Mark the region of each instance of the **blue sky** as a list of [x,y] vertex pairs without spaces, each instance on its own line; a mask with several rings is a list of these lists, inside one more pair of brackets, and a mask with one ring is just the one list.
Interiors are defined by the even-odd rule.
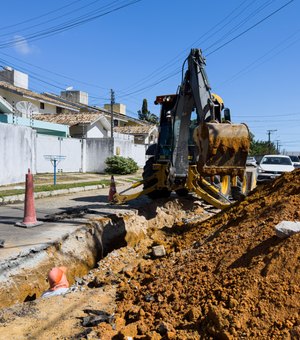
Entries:
[[[300,54],[300,6],[298,0],[232,0],[228,1],[172,0],[82,0],[22,1],[12,0],[2,4],[2,18],[0,26],[0,64],[14,67],[30,75],[29,88],[35,91],[58,93],[71,85],[76,90],[88,91],[90,98],[90,104],[102,106],[109,101],[110,89],[114,89],[117,102],[125,103],[128,114],[136,118],[144,97],[147,99],[150,111],[158,115],[160,109],[152,103],[157,95],[175,93],[181,81],[180,69],[191,48],[201,48],[206,57],[208,77],[214,92],[220,95],[231,112],[233,122],[246,122],[257,140],[268,140],[267,130],[272,130],[271,140],[279,144],[281,151],[300,151],[300,109],[297,104],[300,96],[299,80],[300,76],[299,58]],[[85,23],[54,35],[40,37],[39,33],[48,33],[71,20],[78,20],[79,16],[87,19]],[[99,17],[89,21],[91,15]]]

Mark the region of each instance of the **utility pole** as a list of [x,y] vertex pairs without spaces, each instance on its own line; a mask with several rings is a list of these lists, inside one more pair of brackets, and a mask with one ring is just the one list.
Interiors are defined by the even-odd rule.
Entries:
[[114,123],[113,110],[113,106],[115,103],[115,94],[113,90],[111,88],[111,137],[113,140],[113,133]]
[[111,156],[114,156],[114,130],[113,132],[114,126],[114,120],[113,111],[113,107],[115,103],[115,95],[113,90],[111,88],[110,94],[111,92],[111,104],[110,102],[111,108],[111,137],[110,150]]
[[279,149],[280,143],[279,145],[280,140],[275,140],[276,144],[276,148],[278,155],[280,153]]
[[270,154],[271,150],[271,133],[278,131],[276,130],[267,130],[268,138],[268,151]]

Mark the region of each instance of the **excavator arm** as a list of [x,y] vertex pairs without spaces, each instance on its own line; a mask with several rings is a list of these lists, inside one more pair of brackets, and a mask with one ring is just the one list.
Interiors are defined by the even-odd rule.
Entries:
[[174,122],[173,131],[173,146],[171,172],[173,181],[179,182],[186,179],[188,172],[189,163],[188,156],[188,144],[190,131],[189,130],[191,119],[191,113],[195,110],[197,114],[197,123],[202,124],[207,120],[221,120],[220,114],[223,103],[219,103],[215,100],[210,91],[211,90],[205,70],[205,62],[200,49],[192,49],[187,59],[188,65],[188,69],[185,74],[182,84],[179,88],[179,92],[176,104],[173,111]]

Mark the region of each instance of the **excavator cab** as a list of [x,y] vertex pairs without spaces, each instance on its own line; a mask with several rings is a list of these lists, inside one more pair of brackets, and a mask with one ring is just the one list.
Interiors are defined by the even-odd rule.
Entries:
[[[173,150],[173,144],[174,128],[173,124],[174,120],[172,113],[178,97],[176,94],[169,95],[157,96],[154,103],[161,105],[160,115],[159,134],[158,141],[156,146],[157,148],[154,154],[156,161],[160,163],[164,163],[171,162],[172,158]],[[189,164],[196,164],[196,150],[197,146],[194,139],[194,133],[195,129],[198,125],[197,118],[195,114],[191,119],[188,127],[189,131],[188,136],[188,156]]]

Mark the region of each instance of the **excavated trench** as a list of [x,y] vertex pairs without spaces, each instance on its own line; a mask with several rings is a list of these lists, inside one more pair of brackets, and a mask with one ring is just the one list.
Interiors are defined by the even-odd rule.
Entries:
[[188,220],[195,219],[202,220],[211,216],[216,210],[191,197],[187,198],[180,198],[161,199],[135,209],[129,209],[124,212],[103,216],[88,210],[75,210],[68,213],[50,216],[48,221],[58,222],[66,219],[77,224],[74,232],[67,234],[62,238],[51,244],[44,244],[39,248],[35,248],[25,255],[21,253],[0,266],[0,309],[18,303],[35,300],[48,288],[46,277],[49,270],[55,266],[66,266],[68,270],[67,275],[71,285],[85,275],[93,268],[97,267],[97,263],[109,253],[114,250],[126,246],[134,247],[147,238],[154,230],[171,227],[176,223],[184,223]]

